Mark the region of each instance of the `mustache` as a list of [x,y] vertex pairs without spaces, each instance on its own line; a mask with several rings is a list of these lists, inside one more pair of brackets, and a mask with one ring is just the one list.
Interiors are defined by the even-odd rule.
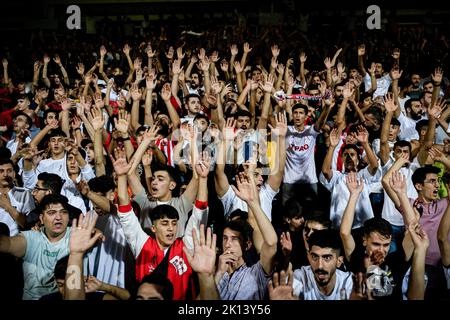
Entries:
[[326,271],[322,269],[318,269],[314,271],[316,272],[315,273],[319,275],[326,275],[330,274]]

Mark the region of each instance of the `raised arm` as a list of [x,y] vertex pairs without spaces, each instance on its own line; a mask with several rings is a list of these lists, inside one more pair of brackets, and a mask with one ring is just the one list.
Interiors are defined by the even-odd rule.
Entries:
[[177,112],[172,104],[170,100],[171,96],[171,88],[169,83],[165,83],[161,90],[161,96],[167,108],[169,115],[169,117],[173,125],[172,130],[178,129],[180,127],[181,121],[180,123],[180,118]]
[[61,73],[62,73],[64,82],[66,86],[68,86],[70,85],[70,81],[68,75],[68,74],[63,65],[59,56],[60,55],[55,55],[55,57],[53,59],[56,64],[60,67]]
[[332,163],[334,151],[339,142],[341,131],[336,128],[334,128],[330,133],[329,140],[330,138],[330,144],[322,166],[322,172],[327,180],[330,181],[333,176]]
[[300,63],[300,72],[299,76],[302,87],[306,85],[306,81],[305,68],[304,66],[307,59],[307,57],[305,53],[303,52],[301,52],[299,57]]
[[362,76],[364,77],[366,74],[366,70],[364,64],[364,56],[366,52],[364,43],[363,45],[359,45],[358,50],[358,66]]
[[215,173],[215,188],[218,196],[223,197],[228,190],[230,185],[224,171],[226,162],[227,156],[228,147],[233,144],[234,137],[235,135],[234,131],[236,120],[231,118],[228,118],[225,126],[222,131],[223,137],[218,149],[217,159]]
[[266,274],[271,274],[274,268],[275,256],[277,249],[277,241],[278,241],[276,233],[271,223],[262,209],[260,205],[255,183],[244,173],[240,173],[236,178],[238,188],[231,186],[238,197],[247,203],[248,207],[253,213],[263,240],[260,253],[260,262]]
[[264,96],[263,105],[260,118],[258,122],[257,129],[266,129],[269,117],[269,114],[272,108],[271,107],[271,95],[273,87],[274,81],[274,77],[270,73],[267,80],[264,84],[263,88],[264,92]]
[[410,162],[407,158],[402,157],[398,159],[397,159],[382,178],[382,185],[384,189],[393,202],[397,209],[400,208],[400,201],[395,191],[391,187],[390,181],[391,181],[393,173],[398,171],[399,170],[406,164]]
[[[448,239],[449,234],[450,230],[450,205],[448,205],[444,214],[440,222],[438,230],[437,235],[438,242],[441,255],[442,263],[446,268],[450,268],[450,243]],[[448,190],[448,183],[447,188]]]
[[98,240],[103,238],[102,233],[95,229],[95,224],[99,215],[93,213],[89,213],[85,216],[81,213],[77,222],[76,218],[73,220],[69,243],[70,251],[66,273],[64,289],[64,300],[85,300],[85,291],[83,271],[83,259],[85,252],[91,248]]
[[103,113],[96,108],[91,108],[91,119],[92,119],[91,123],[94,130],[94,139],[93,143],[94,149],[95,167],[96,175],[99,176],[106,174],[105,167],[105,161],[103,153],[103,138],[102,133],[105,121]]
[[350,193],[350,196],[342,218],[340,229],[340,234],[342,241],[346,258],[348,262],[355,248],[355,241],[351,233],[353,223],[354,219],[357,202],[362,191],[364,187],[364,183],[363,179],[358,179],[356,172],[351,172],[346,178],[346,184],[348,189]]
[[287,131],[287,122],[286,113],[278,113],[276,117],[276,127],[274,128],[269,124],[271,131],[272,135],[277,137],[277,149],[275,162],[276,164],[275,168],[275,172],[271,172],[269,176],[267,181],[272,189],[273,191],[278,191],[280,186],[283,179],[284,172],[286,160],[286,142],[285,142]]
[[406,179],[399,171],[395,171],[392,175],[389,182],[391,188],[396,194],[399,200],[400,204],[400,208],[397,209],[402,213],[405,226],[409,226],[412,223],[419,221],[420,216],[414,209],[411,205],[407,194]]
[[48,68],[48,64],[50,61],[50,57],[46,54],[45,53],[43,60],[44,62],[42,75],[42,79],[45,85],[49,88],[50,88],[51,84],[49,78],[48,80],[47,72]]
[[394,114],[395,110],[399,109],[398,105],[392,97],[392,94],[388,93],[385,97],[385,107],[387,112],[384,120],[382,126],[380,137],[380,158],[384,166],[389,160],[390,156],[390,152],[391,152],[388,139],[391,122]]
[[376,156],[372,149],[371,145],[369,143],[369,134],[366,128],[365,127],[361,125],[357,127],[358,132],[355,136],[358,142],[363,146],[364,150],[365,151],[368,158],[369,163],[368,168],[369,173],[373,176],[376,172],[378,168],[378,161]]
[[414,251],[412,261],[411,269],[409,278],[407,296],[408,300],[424,300],[426,284],[425,283],[425,261],[427,250],[430,244],[430,242],[427,235],[418,222],[409,225],[409,233],[411,237],[412,241],[414,245]]

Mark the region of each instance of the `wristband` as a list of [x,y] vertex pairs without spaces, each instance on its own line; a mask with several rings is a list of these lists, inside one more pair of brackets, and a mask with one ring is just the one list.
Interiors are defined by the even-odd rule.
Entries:
[[119,205],[118,207],[118,211],[121,213],[125,213],[129,212],[133,210],[131,204],[131,202],[126,205]]
[[207,208],[208,207],[208,203],[209,202],[205,201],[196,200],[195,203],[195,207],[201,210],[203,210]]

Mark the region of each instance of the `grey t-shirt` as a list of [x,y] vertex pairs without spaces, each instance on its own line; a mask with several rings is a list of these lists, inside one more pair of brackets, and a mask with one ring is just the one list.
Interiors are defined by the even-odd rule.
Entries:
[[44,228],[41,228],[41,231],[26,231],[19,234],[25,238],[27,245],[25,254],[23,258],[24,290],[23,295],[23,300],[37,300],[43,296],[57,291],[57,287],[54,276],[54,269],[58,260],[69,255],[69,242],[71,229],[69,226],[64,236],[57,242],[50,242],[44,232]]

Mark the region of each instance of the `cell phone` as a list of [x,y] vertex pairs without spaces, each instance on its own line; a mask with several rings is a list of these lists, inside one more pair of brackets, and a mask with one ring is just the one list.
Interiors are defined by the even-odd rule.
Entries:
[[248,141],[244,142],[244,161],[247,161],[251,159],[252,153],[252,146],[251,141]]

